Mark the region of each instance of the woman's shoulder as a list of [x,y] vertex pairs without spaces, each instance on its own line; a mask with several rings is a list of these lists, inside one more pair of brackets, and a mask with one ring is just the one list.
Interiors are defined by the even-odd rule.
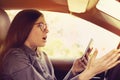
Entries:
[[30,62],[28,58],[25,54],[24,51],[19,48],[13,48],[9,50],[6,54],[3,59],[3,70],[5,73],[9,73],[10,74],[20,70],[26,67],[27,65],[28,67],[29,62]]
[[3,60],[6,59],[16,59],[27,58],[27,56],[26,56],[24,51],[20,48],[12,48],[8,50],[5,54]]

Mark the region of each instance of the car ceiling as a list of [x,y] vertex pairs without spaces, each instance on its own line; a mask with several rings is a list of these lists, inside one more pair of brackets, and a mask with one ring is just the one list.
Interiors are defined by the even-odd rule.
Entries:
[[[59,12],[66,13],[70,13],[70,12],[68,8],[67,0],[0,0],[0,8],[4,9],[5,10],[11,10],[15,9],[13,10],[19,9],[34,8],[36,8],[40,10],[49,11]],[[99,0],[90,0],[87,8],[87,11],[83,13],[71,13],[76,16],[84,19],[102,27],[118,35],[119,37],[120,35],[120,21],[116,19],[101,11],[96,8],[96,5]]]

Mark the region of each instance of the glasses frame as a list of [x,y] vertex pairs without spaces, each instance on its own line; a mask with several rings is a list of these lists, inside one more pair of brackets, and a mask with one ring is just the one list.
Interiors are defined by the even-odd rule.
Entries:
[[40,23],[35,23],[36,26],[37,24],[39,28],[40,26],[41,31],[44,32],[45,32],[46,28],[47,28],[47,24],[42,22],[38,22]]

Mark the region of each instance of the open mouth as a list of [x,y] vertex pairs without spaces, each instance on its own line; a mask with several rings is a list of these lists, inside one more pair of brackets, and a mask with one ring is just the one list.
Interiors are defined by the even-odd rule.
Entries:
[[41,38],[44,40],[48,39],[47,38],[47,35],[46,37]]

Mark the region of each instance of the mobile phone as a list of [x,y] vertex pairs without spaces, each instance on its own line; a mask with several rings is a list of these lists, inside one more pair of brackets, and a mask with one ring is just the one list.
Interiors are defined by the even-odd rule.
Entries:
[[87,59],[87,55],[88,53],[88,56],[91,51],[93,47],[93,39],[91,38],[84,52],[82,57],[84,57],[84,55]]

